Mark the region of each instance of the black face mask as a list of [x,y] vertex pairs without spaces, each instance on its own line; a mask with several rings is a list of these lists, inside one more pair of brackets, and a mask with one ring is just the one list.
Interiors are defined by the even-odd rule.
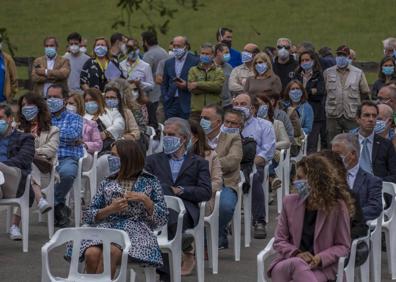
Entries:
[[230,40],[222,40],[221,42],[226,45],[229,47],[227,48],[231,48],[232,44],[232,41]]
[[147,46],[144,44],[143,43],[143,48],[144,52],[147,52],[148,50]]

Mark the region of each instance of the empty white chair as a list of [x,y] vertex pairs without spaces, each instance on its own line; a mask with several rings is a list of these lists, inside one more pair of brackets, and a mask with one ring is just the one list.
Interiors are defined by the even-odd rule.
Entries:
[[88,179],[89,186],[90,190],[90,195],[91,201],[97,190],[97,166],[98,152],[95,152],[93,156],[92,167],[87,171],[83,171],[82,174],[82,178],[84,178]]
[[18,198],[4,199],[0,199],[0,206],[8,206],[7,210],[6,227],[7,234],[11,225],[12,210],[12,206],[19,206],[21,211],[22,233],[23,248],[23,252],[28,252],[29,225],[29,195],[30,189],[31,177],[29,174],[26,178],[25,190],[22,196]]
[[197,270],[198,282],[204,282],[204,239],[205,235],[204,228],[205,206],[206,202],[201,202],[200,205],[200,215],[198,223],[194,228],[185,230],[187,231],[184,232],[193,236],[195,245],[195,253],[197,265]]
[[383,213],[376,219],[367,222],[367,224],[370,228],[370,240],[371,248],[369,257],[370,259],[370,281],[377,282],[381,282],[381,246],[382,240],[381,236],[382,232],[381,233],[382,229]]
[[[50,175],[50,179],[49,183],[46,187],[41,189],[41,192],[46,195],[46,199],[49,204],[52,208],[51,210],[47,212],[48,218],[47,220],[49,237],[51,240],[51,238],[54,233],[54,190],[55,182],[56,166],[53,166],[53,168]],[[39,211],[39,222],[42,222],[42,215]]]
[[217,275],[218,271],[218,258],[219,236],[219,208],[221,191],[217,191],[215,196],[215,200],[214,207],[212,213],[204,218],[205,225],[207,237],[207,243],[208,255],[209,267],[212,268],[212,273]]
[[[101,281],[105,282],[114,281],[125,282],[127,275],[128,252],[131,246],[130,240],[126,232],[121,230],[90,227],[83,227],[79,228],[66,228],[58,230],[54,235],[51,240],[44,245],[41,250],[42,262],[42,282],[57,281],[67,281],[80,282],[91,281]],[[79,272],[79,258],[81,241],[86,239],[93,240],[99,240],[103,242],[103,261],[104,271],[100,274],[87,274]],[[73,246],[71,262],[68,276],[66,279],[54,277],[51,273],[49,267],[49,260],[48,253],[53,249],[64,244],[69,241],[73,241]],[[111,243],[114,243],[118,245],[122,248],[122,258],[118,275],[113,281],[111,278],[111,270],[110,255]]]
[[154,150],[154,138],[156,135],[155,129],[153,127],[149,126],[147,126],[147,133],[149,136],[149,145],[146,154],[148,156],[154,153],[153,148]]
[[232,222],[233,233],[234,249],[234,253],[235,261],[240,261],[241,238],[241,216],[242,196],[243,192],[242,191],[242,186],[245,181],[245,178],[242,172],[240,170],[240,181],[238,185],[238,198],[236,206],[234,212]]
[[244,229],[245,247],[250,247],[251,241],[252,216],[252,191],[253,179],[254,175],[257,171],[256,167],[257,166],[253,165],[252,171],[249,176],[249,179],[246,179],[246,181],[249,181],[250,187],[248,193],[243,193],[243,200],[244,220]]
[[163,253],[167,253],[169,256],[170,271],[171,277],[171,281],[176,282],[181,282],[181,273],[182,241],[182,237],[183,217],[186,211],[183,203],[181,199],[176,197],[168,196],[164,196],[168,209],[171,209],[177,212],[178,214],[177,226],[176,233],[173,239],[169,240],[168,239],[167,225],[163,227],[157,237],[157,240],[160,248]]
[[395,204],[396,186],[394,183],[387,182],[383,182],[383,194],[391,195],[392,199],[391,205],[385,210],[384,209],[384,214],[382,226],[382,230],[385,234],[388,271],[391,275],[392,280],[396,280],[396,206]]

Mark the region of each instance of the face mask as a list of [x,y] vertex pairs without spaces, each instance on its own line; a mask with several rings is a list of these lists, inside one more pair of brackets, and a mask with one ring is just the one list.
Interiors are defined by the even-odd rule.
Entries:
[[212,62],[212,57],[207,55],[200,55],[200,62],[204,64],[211,64]]
[[306,71],[311,70],[313,66],[314,62],[312,61],[308,61],[310,62],[306,62],[301,64],[301,68],[305,70]]
[[232,56],[228,53],[227,53],[223,55],[223,62],[227,63],[228,62],[230,61],[231,57]]
[[0,122],[0,135],[4,135],[7,131],[9,125],[8,124],[5,120],[1,119]]
[[174,48],[173,51],[174,55],[177,59],[181,59],[185,54],[186,52],[185,48]]
[[259,63],[261,64],[256,64],[255,68],[256,70],[260,75],[263,74],[267,71],[268,67],[266,63]]
[[108,163],[111,176],[112,175],[119,172],[121,166],[121,162],[119,157],[117,156],[110,155],[109,157],[108,155]]
[[32,121],[37,115],[39,111],[37,106],[35,105],[29,105],[31,106],[26,106],[22,107],[22,108],[21,112],[24,117],[27,121]]
[[107,47],[105,46],[96,46],[94,49],[95,54],[99,57],[104,57],[107,53]]
[[80,47],[80,52],[82,53],[86,53],[87,52],[87,48],[85,47]]
[[73,105],[68,104],[66,107],[66,109],[70,112],[76,113],[77,111],[77,107]]
[[51,59],[55,57],[57,53],[56,48],[52,47],[45,47],[45,55],[49,58]]
[[120,47],[120,50],[123,55],[127,54],[127,47],[125,43],[122,43]]
[[139,55],[139,54],[138,50],[137,50],[130,52],[128,55],[128,59],[134,61],[136,61],[138,59]]
[[79,45],[72,45],[69,47],[69,51],[73,54],[76,54],[80,52],[80,48]]
[[179,150],[179,149],[181,146],[181,141],[179,137],[173,136],[164,136],[163,141],[163,149],[165,154],[172,154]]
[[387,126],[386,125],[386,121],[381,120],[377,120],[374,129],[375,134],[380,134],[384,132],[385,131]]
[[295,180],[293,183],[294,186],[297,191],[298,194],[301,199],[304,200],[309,196],[309,187],[307,181],[308,180]]
[[300,102],[301,98],[303,94],[302,90],[300,89],[293,89],[289,91],[289,96],[292,101],[296,103]]
[[230,40],[222,40],[221,42],[226,45],[229,47],[227,48],[231,48],[232,44],[232,41]]
[[278,50],[278,56],[282,59],[284,60],[285,59],[289,57],[289,52],[290,51],[286,50],[286,48],[282,48]]
[[348,58],[345,56],[336,56],[336,64],[338,68],[344,68],[348,66],[349,62],[348,63]]
[[209,134],[212,130],[211,121],[210,121],[206,119],[202,118],[200,121],[200,125],[204,131],[206,133],[204,134]]
[[187,151],[190,152],[193,148],[192,138],[191,137],[187,145]]
[[220,129],[221,132],[225,134],[239,134],[240,130],[239,128],[233,128],[227,127],[223,125],[222,125]]
[[253,58],[253,54],[249,52],[243,51],[241,53],[241,59],[243,63],[251,62]]
[[53,113],[59,112],[64,106],[64,100],[60,98],[48,98],[47,100],[47,104],[50,112]]
[[169,56],[173,57],[174,55],[174,54],[173,50],[169,50],[168,53]]
[[268,105],[264,104],[265,105],[261,105],[258,110],[257,115],[260,118],[266,119],[268,114]]
[[251,113],[249,108],[245,107],[238,106],[234,106],[233,109],[241,111],[243,113],[246,120],[250,118]]
[[98,111],[99,107],[97,103],[98,102],[93,101],[89,101],[91,102],[86,102],[85,105],[85,109],[87,113],[92,115],[96,113]]
[[118,107],[119,103],[118,99],[106,99],[105,102],[106,102],[106,106],[111,109],[116,108]]
[[394,72],[394,66],[383,66],[382,69],[382,73],[385,75],[389,76],[393,74]]

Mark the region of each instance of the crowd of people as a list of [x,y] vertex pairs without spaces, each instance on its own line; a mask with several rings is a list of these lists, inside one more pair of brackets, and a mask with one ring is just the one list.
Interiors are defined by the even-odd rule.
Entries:
[[[312,43],[304,42],[295,46],[288,37],[278,39],[275,47],[262,48],[253,43],[246,44],[241,53],[232,47],[232,29],[220,27],[216,33],[216,44],[204,43],[195,54],[185,36],[176,36],[171,40],[167,51],[160,46],[155,33],[146,30],[139,39],[116,33],[109,38],[97,37],[92,44],[92,54],[88,54],[87,42],[76,31],[67,37],[67,52],[61,56],[58,39],[50,35],[43,40],[44,55],[34,60],[31,76],[33,89],[24,95],[18,95],[15,63],[0,44],[0,168],[6,181],[0,188],[0,198],[16,198],[24,193],[27,176],[31,175],[30,204],[36,203],[42,214],[54,209],[56,226],[62,228],[71,225],[71,210],[66,199],[77,176],[79,159],[83,159],[83,171],[90,170],[97,152],[98,189],[81,217],[84,224],[126,230],[133,244],[128,256],[134,262],[157,267],[161,281],[170,281],[168,256],[161,253],[153,231],[167,224],[169,238],[176,235],[177,213],[167,209],[163,195],[179,197],[187,208],[183,221],[182,249],[183,253],[182,275],[190,275],[195,265],[193,238],[183,233],[197,224],[200,215],[199,202],[207,202],[206,215],[213,213],[215,193],[221,190],[219,206],[219,249],[228,249],[228,226],[232,220],[239,193],[252,192],[253,238],[264,240],[267,236],[263,186],[265,167],[269,165],[270,189],[275,192],[283,184],[275,171],[282,157],[281,150],[290,150],[291,156],[298,156],[306,145],[308,154],[291,170],[292,194],[285,197],[275,234],[274,248],[279,255],[268,270],[274,281],[320,281],[335,280],[338,257],[347,255],[352,239],[367,235],[366,221],[377,218],[382,212],[382,181],[396,183],[396,76],[395,72],[396,38],[384,39],[384,57],[381,61],[378,78],[370,89],[363,71],[354,65],[355,52],[346,45],[338,46],[334,57],[329,47],[323,47],[317,53]],[[100,242],[89,240],[83,243],[80,254],[85,260],[87,273],[101,273],[103,269]],[[57,175],[54,206],[50,205],[41,189],[47,186],[54,167]],[[20,211],[15,208],[10,233],[10,239],[21,240]],[[112,248],[112,274],[121,258],[121,250],[115,244]],[[240,171],[247,179],[239,192]],[[146,156],[149,145],[160,152]],[[70,258],[72,247],[68,246],[65,257]],[[395,199],[385,196],[385,206]],[[153,127],[157,137],[150,141]],[[254,171],[252,183],[249,176]]]

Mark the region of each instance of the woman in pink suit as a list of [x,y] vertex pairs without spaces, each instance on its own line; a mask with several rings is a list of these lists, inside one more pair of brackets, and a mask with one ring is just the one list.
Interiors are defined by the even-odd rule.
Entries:
[[317,282],[323,282],[336,279],[337,266],[339,258],[348,254],[351,243],[350,228],[350,218],[354,213],[354,205],[349,193],[337,187],[337,176],[328,160],[321,156],[314,154],[302,159],[297,165],[297,178],[293,184],[298,193],[285,196],[283,203],[283,208],[278,223],[275,234],[274,248],[279,255],[272,263],[268,272],[274,282]]

